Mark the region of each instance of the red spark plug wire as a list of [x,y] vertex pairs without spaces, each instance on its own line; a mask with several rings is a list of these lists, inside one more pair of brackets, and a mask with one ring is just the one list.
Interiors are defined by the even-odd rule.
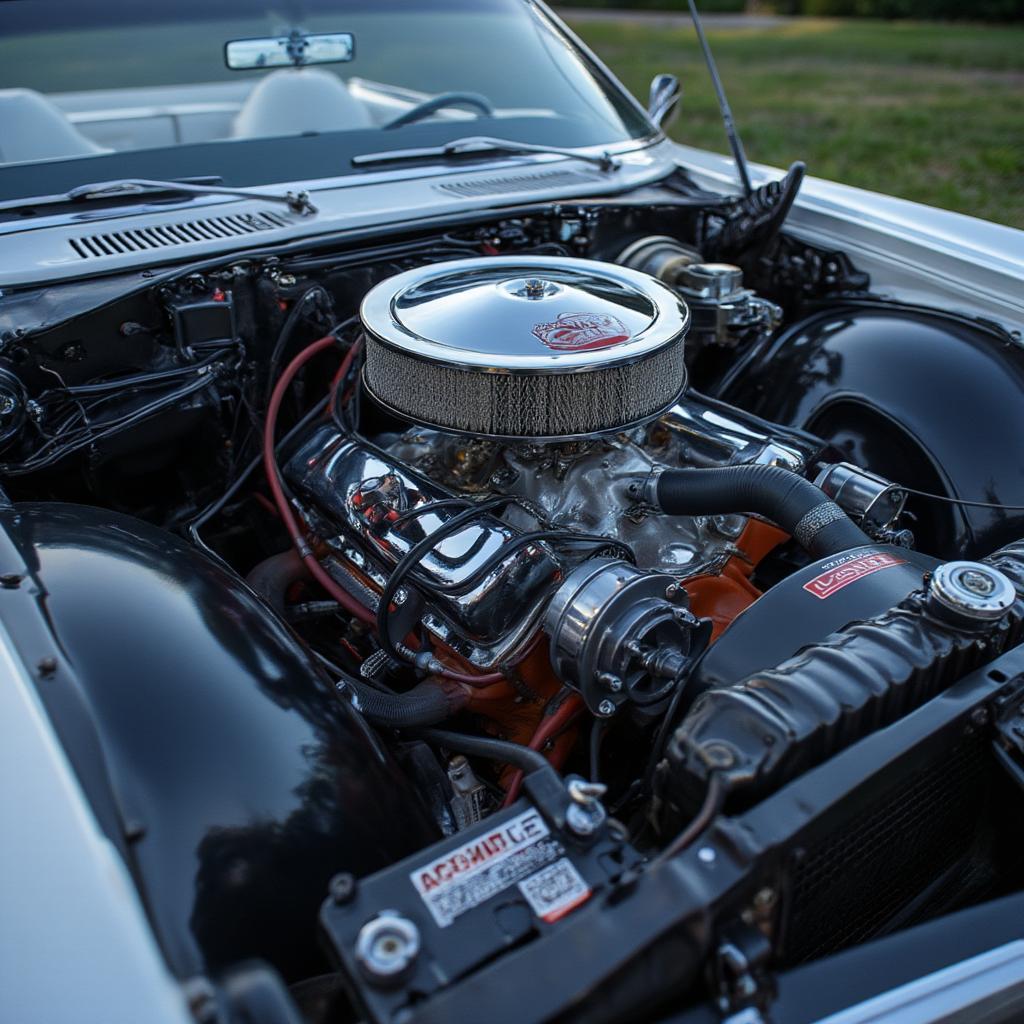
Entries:
[[[569,695],[553,713],[542,719],[528,745],[530,749],[541,752],[545,745],[566,730],[583,709],[582,697],[575,693]],[[501,807],[509,807],[517,798],[524,774],[520,769],[512,779]]]
[[[376,625],[376,616],[339,585],[325,570],[315,556],[284,493],[274,451],[277,419],[283,399],[299,370],[316,356],[337,344],[337,339],[331,334],[316,341],[296,355],[287,366],[274,386],[268,407],[263,436],[263,454],[264,466],[272,498],[293,545],[314,578],[332,598],[354,617],[369,625]],[[479,687],[502,681],[505,677],[500,673],[477,675],[462,673],[446,667],[435,674],[451,680],[475,687]],[[361,346],[361,340],[357,340],[349,349],[334,379],[339,383],[344,380]]]

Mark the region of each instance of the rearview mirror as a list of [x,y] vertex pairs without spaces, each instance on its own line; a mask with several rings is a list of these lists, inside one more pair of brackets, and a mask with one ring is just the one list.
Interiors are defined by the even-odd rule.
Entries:
[[293,31],[289,36],[230,40],[224,46],[225,62],[228,68],[234,70],[246,70],[347,62],[352,60],[354,55],[354,36],[349,33],[316,34],[308,35]]
[[676,76],[669,74],[659,74],[653,78],[650,88],[648,107],[649,118],[659,127],[665,129],[675,118],[678,113],[682,92],[682,88]]

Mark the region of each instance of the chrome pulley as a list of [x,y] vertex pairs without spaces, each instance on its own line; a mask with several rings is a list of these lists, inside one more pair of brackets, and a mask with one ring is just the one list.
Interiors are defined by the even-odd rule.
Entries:
[[689,611],[686,593],[669,574],[641,571],[625,561],[599,557],[579,565],[566,578],[549,605],[545,618],[545,629],[550,638],[550,657],[558,676],[581,693],[590,711],[600,717],[610,717],[626,702],[649,709],[668,697],[710,639],[711,623],[698,619]]

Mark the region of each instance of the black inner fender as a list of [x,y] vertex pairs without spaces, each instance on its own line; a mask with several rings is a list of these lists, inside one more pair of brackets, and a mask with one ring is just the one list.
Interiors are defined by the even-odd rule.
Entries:
[[6,516],[7,533],[21,552],[38,592],[35,599],[61,652],[60,669],[39,684],[51,706],[62,686],[97,738],[120,816],[122,846],[172,970],[183,978],[257,956],[269,962],[291,981],[326,969],[317,944],[316,917],[331,875],[343,870],[361,877],[435,840],[437,831],[394,761],[314,664],[285,625],[235,576],[170,534],[123,515],[81,505],[20,504]]
[[[897,482],[920,487],[921,467],[943,468],[932,479],[946,497],[1000,504],[1024,506],[1024,402],[1024,349],[998,330],[966,318],[892,303],[863,301],[819,311],[745,356],[716,396],[778,423],[815,429],[823,439],[842,443],[854,435],[865,453],[889,450],[896,456],[884,465],[866,464]],[[931,552],[942,557],[976,557],[1008,543],[1024,532],[1024,511],[949,505],[926,512],[940,545]],[[844,404],[841,425],[830,424],[829,408]],[[910,443],[915,456],[909,462],[899,455]]]

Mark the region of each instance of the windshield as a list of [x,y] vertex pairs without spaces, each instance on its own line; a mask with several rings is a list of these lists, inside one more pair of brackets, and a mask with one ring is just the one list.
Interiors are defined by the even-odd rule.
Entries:
[[520,0],[178,0],[164,4],[143,0],[11,0],[0,4],[0,194],[39,193],[41,174],[48,190],[119,177],[211,177],[235,186],[351,174],[353,155],[438,144],[469,135],[488,135],[528,143],[574,147],[612,145],[651,136],[654,130],[639,107],[532,2]]

